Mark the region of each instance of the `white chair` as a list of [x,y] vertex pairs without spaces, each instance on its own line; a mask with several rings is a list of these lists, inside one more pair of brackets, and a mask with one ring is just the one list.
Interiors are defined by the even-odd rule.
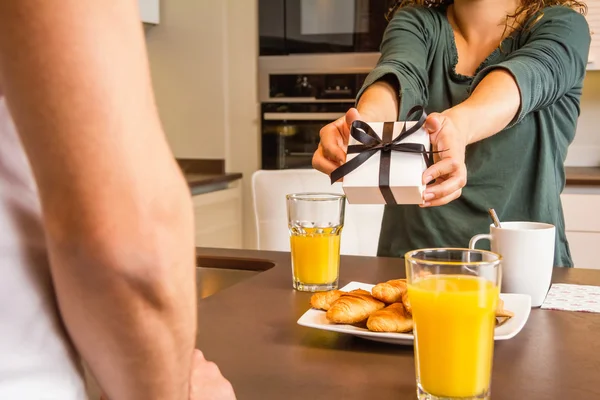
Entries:
[[[257,245],[259,250],[290,251],[285,195],[292,193],[309,192],[344,193],[340,183],[331,184],[328,176],[313,169],[297,169],[293,170],[259,170],[252,175],[252,192],[254,204],[257,233]],[[345,221],[341,239],[341,253],[349,255],[361,255],[376,256],[383,212],[383,205],[351,205],[346,202]]]

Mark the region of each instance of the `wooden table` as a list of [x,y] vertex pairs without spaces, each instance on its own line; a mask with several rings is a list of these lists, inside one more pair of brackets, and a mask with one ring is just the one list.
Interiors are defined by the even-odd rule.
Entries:
[[[290,261],[288,253],[199,249],[199,264],[212,267],[267,270],[246,280],[199,301],[199,330],[197,343],[208,359],[215,361],[233,385],[239,399],[283,400],[302,399],[416,399],[413,347],[381,344],[346,335],[301,327],[295,323],[308,308],[309,294],[292,290]],[[512,400],[559,399],[600,399],[600,314],[582,313],[533,309],[525,327],[514,339],[496,342],[492,386],[492,398]],[[404,262],[399,259],[360,257],[342,257],[340,287],[353,280],[371,283],[404,276]],[[560,269],[554,271],[553,282],[600,285],[600,270]]]

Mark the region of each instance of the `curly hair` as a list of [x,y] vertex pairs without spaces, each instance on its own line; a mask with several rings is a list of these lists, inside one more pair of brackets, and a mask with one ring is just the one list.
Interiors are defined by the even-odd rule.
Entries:
[[[507,15],[506,22],[506,27],[514,28],[515,21],[527,21],[532,17],[539,13],[543,8],[551,6],[564,6],[569,7],[585,15],[587,12],[587,6],[583,1],[573,0],[521,0],[521,5],[516,9],[514,14]],[[409,6],[436,7],[452,4],[455,0],[397,0],[393,7],[390,8],[386,16],[389,21],[398,9]],[[531,21],[532,25],[542,17],[540,14],[535,20]],[[509,21],[513,21],[513,23],[509,25]]]

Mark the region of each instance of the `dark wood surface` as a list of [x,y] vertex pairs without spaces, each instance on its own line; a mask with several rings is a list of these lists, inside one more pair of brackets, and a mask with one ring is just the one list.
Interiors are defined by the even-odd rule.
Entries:
[[202,174],[211,174],[216,175],[225,173],[225,161],[222,159],[197,159],[177,158],[176,160],[181,170],[185,173],[189,173],[193,174],[197,173]]
[[[183,171],[187,181],[192,191],[208,186],[217,184],[233,182],[242,178],[242,173],[192,172],[188,171]],[[600,167],[569,167],[565,169],[567,176],[566,181],[567,185],[588,186],[596,186],[600,187]]]
[[[201,190],[202,188],[217,184],[228,183],[242,178],[242,174],[238,173],[226,173],[224,160],[218,159],[177,159],[178,164],[186,177],[189,187],[193,191]],[[600,186],[600,167],[566,167],[566,185],[591,186]]]
[[[208,359],[215,361],[233,385],[239,399],[366,399],[415,399],[414,359],[412,347],[376,343],[346,335],[301,327],[295,323],[308,308],[310,294],[297,292],[292,289],[289,257],[288,253],[198,249],[200,260],[220,259],[220,267],[236,268],[238,264],[250,265],[245,259],[263,259],[258,264],[262,270],[272,262],[273,267],[231,287],[199,301],[199,330],[197,343]],[[600,399],[600,314],[582,313],[533,309],[527,324],[514,339],[496,342],[492,386],[492,399]],[[340,286],[353,280],[370,283],[404,276],[404,263],[399,259],[360,257],[342,257]],[[553,282],[600,285],[600,271],[562,268],[554,271]]]
[[566,175],[566,185],[592,186],[600,186],[600,167],[565,167]]
[[206,193],[227,188],[228,183],[241,179],[242,173],[225,173],[225,161],[221,159],[180,159],[175,159],[184,175],[190,189],[193,195],[198,194]]
[[224,184],[232,182],[238,180],[242,178],[242,174],[240,173],[207,174],[193,173],[185,173],[184,175],[189,186],[192,191],[199,189],[204,186],[209,186],[217,184]]

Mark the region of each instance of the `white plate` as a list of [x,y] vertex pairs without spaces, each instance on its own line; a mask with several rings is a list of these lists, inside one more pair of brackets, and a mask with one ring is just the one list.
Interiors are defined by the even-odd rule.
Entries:
[[[297,322],[299,325],[312,328],[348,334],[374,341],[395,344],[408,345],[412,345],[414,337],[411,333],[390,333],[372,332],[366,329],[357,327],[350,325],[336,324],[329,322],[326,318],[324,311],[313,309],[309,309]],[[500,296],[504,302],[505,309],[512,311],[515,315],[502,325],[495,329],[494,340],[505,340],[510,339],[519,333],[524,326],[529,316],[531,309],[531,299],[529,295],[513,294],[501,294]],[[371,291],[374,285],[358,282],[351,282],[339,290],[346,291],[361,289]]]

